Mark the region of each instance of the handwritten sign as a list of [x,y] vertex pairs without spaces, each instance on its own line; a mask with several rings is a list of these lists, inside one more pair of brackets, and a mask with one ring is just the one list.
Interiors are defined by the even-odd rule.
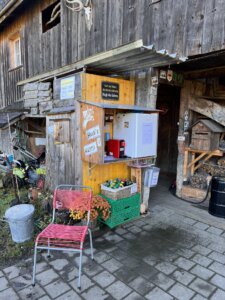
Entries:
[[99,125],[96,126],[91,128],[86,131],[87,136],[88,140],[96,138],[100,136],[100,130]]
[[119,100],[119,85],[118,83],[108,82],[102,82],[101,89],[102,87],[101,95],[102,93],[102,99],[106,100],[110,100],[117,101]]
[[84,152],[86,156],[92,155],[93,154],[97,152],[98,151],[96,142],[92,142],[94,143],[91,143],[87,145],[84,146]]

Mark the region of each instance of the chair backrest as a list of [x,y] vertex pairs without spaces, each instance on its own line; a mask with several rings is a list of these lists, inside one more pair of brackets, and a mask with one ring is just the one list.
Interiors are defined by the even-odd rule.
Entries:
[[90,219],[90,215],[92,200],[92,189],[89,187],[78,185],[61,185],[57,186],[54,192],[53,203],[54,215],[55,217],[55,210],[82,210],[80,211],[86,210],[88,215],[88,222]]

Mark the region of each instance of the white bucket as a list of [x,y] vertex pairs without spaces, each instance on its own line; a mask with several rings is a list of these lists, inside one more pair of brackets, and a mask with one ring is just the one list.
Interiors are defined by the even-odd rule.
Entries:
[[11,233],[13,241],[17,243],[22,243],[26,241],[31,239],[33,235],[33,222],[34,206],[30,204],[19,204],[21,205],[16,205],[6,210],[5,215],[5,221],[9,223]]

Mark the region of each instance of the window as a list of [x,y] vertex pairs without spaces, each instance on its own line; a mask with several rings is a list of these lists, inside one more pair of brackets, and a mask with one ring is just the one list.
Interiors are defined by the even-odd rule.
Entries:
[[42,11],[42,31],[43,33],[54,27],[58,24],[60,23],[61,9],[61,7],[60,0],[59,0],[55,2]]
[[9,40],[10,56],[10,68],[14,68],[18,67],[22,65],[21,56],[21,41],[19,32],[18,32],[11,36]]

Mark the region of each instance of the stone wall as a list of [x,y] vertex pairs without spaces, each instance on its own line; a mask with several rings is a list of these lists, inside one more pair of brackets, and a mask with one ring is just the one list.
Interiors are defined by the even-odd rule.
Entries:
[[24,106],[26,109],[30,109],[30,114],[35,115],[39,114],[42,115],[52,109],[52,90],[51,83],[49,82],[34,82],[36,83],[31,83],[24,85],[23,91],[24,93]]

